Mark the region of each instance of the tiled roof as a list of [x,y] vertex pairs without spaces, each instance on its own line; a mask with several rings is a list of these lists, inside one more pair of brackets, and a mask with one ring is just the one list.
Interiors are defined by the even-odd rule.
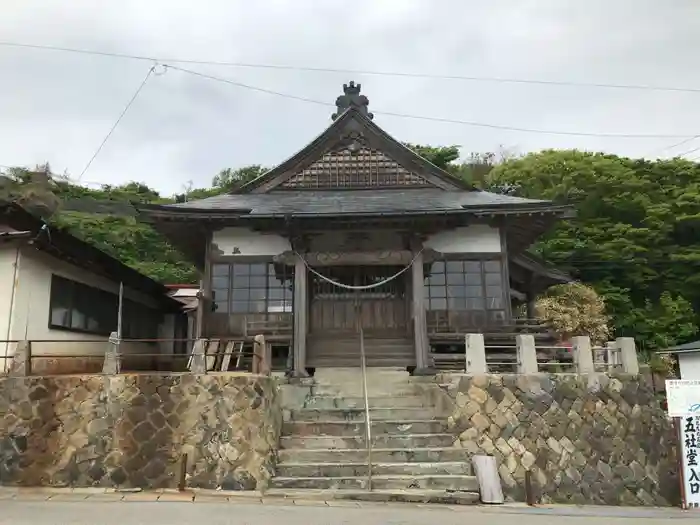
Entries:
[[320,191],[316,190],[291,190],[258,194],[227,194],[185,203],[164,206],[160,208],[184,211],[206,210],[235,211],[248,212],[251,216],[284,215],[322,215],[392,213],[416,213],[454,211],[472,208],[495,208],[523,207],[529,205],[540,207],[552,204],[548,201],[528,199],[479,191],[449,191],[427,188],[401,189],[353,190]]

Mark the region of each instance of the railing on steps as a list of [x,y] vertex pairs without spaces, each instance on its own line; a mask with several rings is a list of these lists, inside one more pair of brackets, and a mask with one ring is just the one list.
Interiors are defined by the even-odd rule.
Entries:
[[367,478],[367,490],[372,492],[372,453],[371,430],[371,423],[368,399],[368,395],[366,369],[366,361],[364,341],[364,333],[362,328],[360,326],[359,335],[360,350],[363,391],[365,410],[365,436],[367,448],[368,467]]

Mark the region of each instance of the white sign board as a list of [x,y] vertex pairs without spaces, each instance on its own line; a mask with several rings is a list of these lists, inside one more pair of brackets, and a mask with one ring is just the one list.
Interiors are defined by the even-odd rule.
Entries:
[[666,380],[666,389],[668,413],[669,417],[679,417],[700,416],[700,380]]
[[683,472],[683,480],[685,500],[685,507],[692,509],[700,509],[700,415],[697,415],[680,418],[680,432]]

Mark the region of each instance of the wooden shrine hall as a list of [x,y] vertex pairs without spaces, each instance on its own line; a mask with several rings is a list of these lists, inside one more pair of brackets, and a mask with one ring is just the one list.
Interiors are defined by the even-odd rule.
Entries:
[[349,82],[336,102],[337,109],[328,128],[300,151],[270,171],[227,194],[179,204],[139,206],[139,213],[202,269],[202,287],[198,327],[200,337],[239,339],[262,333],[271,340],[290,346],[294,373],[301,376],[318,367],[360,366],[359,329],[363,331],[368,365],[406,367],[418,374],[431,372],[430,347],[450,335],[498,330],[513,324],[513,307],[520,302],[532,302],[536,294],[554,283],[566,281],[566,277],[524,251],[558,220],[571,215],[571,207],[541,201],[480,191],[427,161],[378,127],[358,84]]

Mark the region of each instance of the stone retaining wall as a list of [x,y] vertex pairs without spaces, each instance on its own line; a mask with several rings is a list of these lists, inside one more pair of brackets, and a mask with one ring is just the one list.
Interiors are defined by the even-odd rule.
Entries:
[[524,501],[525,470],[531,470],[535,490],[543,502],[624,505],[676,505],[680,497],[676,458],[676,440],[672,425],[658,404],[651,389],[633,376],[612,377],[601,374],[585,376],[559,374],[466,376],[449,374],[442,378],[447,397],[450,429],[458,436],[455,445],[471,453],[496,456],[504,492],[509,500]]
[[276,384],[273,378],[240,374],[203,375],[150,373],[112,376],[0,377],[0,484],[40,486],[175,488],[178,483],[182,454],[188,454],[187,486],[239,490],[264,488],[273,471],[281,423],[281,411]]

